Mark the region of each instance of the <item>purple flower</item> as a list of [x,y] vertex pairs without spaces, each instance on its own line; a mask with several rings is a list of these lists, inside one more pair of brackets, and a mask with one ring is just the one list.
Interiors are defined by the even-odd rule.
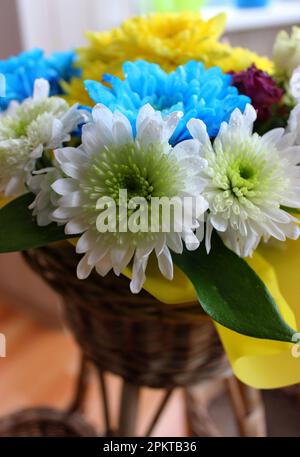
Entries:
[[254,64],[246,70],[242,71],[239,73],[232,73],[233,79],[232,83],[238,90],[241,93],[248,96],[251,100],[254,107],[257,111],[258,119],[260,121],[266,121],[272,116],[272,107],[280,102],[284,92],[281,88],[278,87],[275,80],[267,73],[256,68],[255,64]]

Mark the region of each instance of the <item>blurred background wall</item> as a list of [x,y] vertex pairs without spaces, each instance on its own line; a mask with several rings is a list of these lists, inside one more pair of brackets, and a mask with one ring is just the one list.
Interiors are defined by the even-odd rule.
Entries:
[[81,45],[85,42],[84,35],[84,31],[88,29],[94,29],[101,30],[110,28],[119,25],[124,19],[137,13],[138,9],[139,0],[17,0],[17,5],[19,10],[22,40],[25,48],[29,48],[33,46],[38,46],[43,47],[46,51],[59,50]]
[[[59,50],[81,45],[85,43],[84,31],[88,29],[105,30],[118,25],[125,19],[140,12],[151,11],[164,3],[171,5],[175,0],[13,0],[4,0],[4,3],[11,3],[11,9],[15,1],[19,14],[20,30],[23,47],[27,49],[36,46],[43,47],[46,51]],[[263,54],[270,55],[274,39],[279,29],[288,28],[294,23],[300,23],[300,0],[270,0],[267,9],[238,9],[233,6],[240,0],[176,0],[183,8],[187,5],[192,4],[194,9],[202,10],[204,16],[208,18],[223,10],[227,13],[228,17],[227,35],[233,45],[245,46]]]
[[12,54],[20,51],[21,47],[21,41],[19,25],[19,20],[17,12],[17,5],[15,0],[1,0],[0,5],[0,59]]
[[[118,25],[125,19],[138,13],[153,9],[164,0],[1,0],[0,29],[0,59],[17,52],[22,48],[27,49],[38,46],[44,48],[47,52],[79,46],[85,43],[84,31],[89,29],[100,30],[105,30]],[[271,0],[267,9],[259,9],[247,10],[234,8],[234,3],[239,0],[192,0],[195,6],[198,1],[204,16],[208,18],[223,10],[228,14],[228,23],[226,33],[233,45],[245,46],[263,54],[271,55],[274,38],[280,28],[289,28],[293,23],[300,24],[300,0]],[[182,0],[182,5],[187,5],[186,0]],[[169,4],[175,0],[168,0]]]

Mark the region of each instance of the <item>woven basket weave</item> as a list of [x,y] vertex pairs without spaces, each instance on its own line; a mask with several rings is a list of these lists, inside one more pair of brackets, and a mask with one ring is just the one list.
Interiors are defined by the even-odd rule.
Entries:
[[53,287],[56,291],[62,295],[65,306],[65,317],[68,325],[73,332],[86,357],[94,362],[98,369],[119,375],[129,382],[156,388],[167,388],[190,385],[224,374],[228,367],[221,344],[214,327],[209,318],[203,314],[199,304],[173,306],[160,303],[144,290],[138,295],[131,295],[128,279],[122,276],[118,278],[112,273],[103,279],[95,273],[83,282],[76,278],[76,267],[80,258],[75,254],[73,247],[66,243],[23,253],[27,263]]
[[86,423],[82,416],[77,413],[71,415],[51,409],[46,408],[42,409],[34,409],[24,410],[3,418],[0,421],[0,437],[85,437],[98,437],[95,431],[90,425]]

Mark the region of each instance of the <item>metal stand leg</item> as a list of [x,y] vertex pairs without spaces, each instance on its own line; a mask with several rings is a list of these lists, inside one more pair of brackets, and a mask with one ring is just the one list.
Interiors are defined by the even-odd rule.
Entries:
[[184,390],[185,395],[186,407],[186,411],[188,423],[188,432],[189,436],[196,437],[221,437],[221,434],[214,422],[210,416],[208,409],[208,404],[205,402],[203,400],[199,394],[199,389],[190,387]]
[[71,414],[75,413],[76,411],[83,412],[84,410],[84,404],[88,388],[89,382],[88,383],[89,377],[88,363],[84,356],[85,355],[81,355],[80,364],[79,375],[76,384],[75,389],[74,396],[70,405],[68,409],[68,413]]
[[106,437],[114,436],[114,431],[112,430],[111,423],[110,415],[109,402],[107,387],[105,375],[104,371],[98,370],[99,375],[100,389],[101,396],[103,404],[103,412],[105,427],[106,427],[105,434]]
[[[228,392],[237,426],[242,437],[266,437],[266,428],[265,411],[260,392],[244,385],[233,376],[219,380]],[[142,387],[123,381],[118,428],[117,432],[111,429],[110,410],[105,375],[102,371],[98,369],[106,431],[105,436],[135,437],[141,388]],[[209,393],[206,388],[204,397],[199,386],[184,389],[185,394],[187,415],[190,435],[198,437],[211,437],[222,436],[209,414]],[[85,400],[89,382],[89,366],[83,355],[80,362],[80,369],[72,402],[68,409],[69,415],[77,411],[83,412]],[[147,437],[151,436],[153,431],[160,419],[171,397],[174,390],[169,388],[165,393],[143,436]]]
[[140,388],[139,386],[131,384],[125,381],[124,382],[122,392],[121,404],[119,421],[118,434],[123,437],[132,437],[136,436],[136,428]]
[[264,407],[260,392],[243,384],[233,376],[227,379],[228,390],[233,409],[241,437],[263,437],[267,436],[265,413]]

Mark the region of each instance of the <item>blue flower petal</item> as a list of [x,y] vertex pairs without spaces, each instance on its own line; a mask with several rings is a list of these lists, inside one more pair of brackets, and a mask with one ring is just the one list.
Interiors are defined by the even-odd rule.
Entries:
[[21,102],[26,98],[33,95],[34,81],[39,78],[43,78],[49,81],[50,85],[51,95],[57,95],[62,93],[62,89],[60,83],[63,80],[68,81],[74,76],[79,76],[80,72],[74,65],[76,58],[74,51],[52,53],[49,57],[45,57],[42,49],[34,49],[27,52],[23,52],[17,56],[10,57],[9,59],[0,61],[0,73],[4,75],[6,82],[6,95],[1,100],[0,110],[5,110],[11,101],[16,101]]
[[149,103],[164,116],[178,110],[183,111],[184,115],[170,141],[173,146],[183,140],[191,138],[186,126],[188,121],[193,118],[202,119],[205,123],[210,136],[215,138],[223,121],[228,121],[232,112],[238,107],[243,112],[247,103],[251,102],[249,98],[239,94],[236,88],[232,86],[232,75],[223,74],[219,67],[214,67],[206,70],[202,62],[191,61],[168,74],[159,65],[140,60],[133,62],[125,62],[123,66],[124,80],[112,75],[104,75],[103,82],[110,84],[110,88],[100,82],[86,81],[85,85],[91,98],[97,103],[103,103],[113,111],[117,109],[127,116],[130,120],[134,131],[138,113],[141,107]]

